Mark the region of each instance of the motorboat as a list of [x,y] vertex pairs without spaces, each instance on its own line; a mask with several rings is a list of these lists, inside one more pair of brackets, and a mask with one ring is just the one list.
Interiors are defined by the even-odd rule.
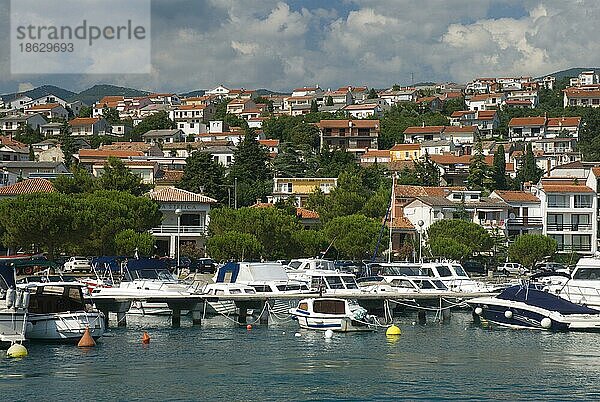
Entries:
[[538,286],[531,284],[510,286],[495,297],[480,297],[466,301],[473,309],[475,322],[484,320],[501,326],[518,329],[535,329],[557,331],[600,331],[600,310],[596,310],[589,307],[576,304],[543,290]]
[[0,264],[0,344],[4,346],[17,342],[22,342],[26,339],[25,337],[27,318],[27,309],[30,297],[29,294],[21,289],[17,290],[15,286],[15,272],[14,267],[4,264]]
[[[214,279],[216,283],[232,282],[238,284],[248,285],[255,289],[256,293],[268,296],[269,307],[270,311],[276,314],[283,314],[287,315],[289,309],[297,304],[297,302],[311,292],[306,282],[289,278],[284,266],[280,263],[276,262],[231,262],[220,267],[216,274]],[[287,297],[278,298],[279,295],[284,295]],[[291,298],[295,295],[297,299]]]
[[451,291],[465,293],[491,293],[498,292],[507,287],[509,285],[488,284],[484,282],[471,279],[461,265],[456,262],[435,262],[433,263],[424,263],[421,267],[422,272],[427,276],[441,280]]
[[541,283],[545,284],[548,291],[565,299],[578,304],[600,309],[600,258],[581,258],[571,274],[552,272],[538,278]]
[[170,315],[172,311],[166,302],[156,301],[151,299],[172,298],[184,299],[201,292],[199,288],[186,284],[176,279],[162,260],[144,258],[146,259],[130,259],[123,264],[124,277],[118,286],[112,286],[108,287],[96,286],[92,288],[91,297],[93,301],[104,298],[116,298],[131,299],[132,301],[128,314],[145,315]]
[[[308,287],[310,291],[332,295],[336,294],[349,296],[362,293],[358,286],[355,274],[340,272],[331,261],[319,259],[305,259],[303,260],[292,260],[289,265],[287,272],[288,278],[293,281],[304,282]],[[303,262],[294,270],[294,262]]]
[[292,259],[288,264],[288,269],[292,271],[317,270],[339,271],[336,266],[334,262],[329,260],[318,258],[304,258],[300,259]]
[[[222,282],[218,283],[212,283],[206,284],[201,293],[208,296],[204,304],[204,314],[211,315],[224,315],[226,316],[239,314],[239,309],[233,300],[221,300],[217,297],[212,298],[209,296],[220,296],[222,297],[232,295],[256,295],[256,291],[252,286],[235,283],[227,283]],[[252,310],[246,313],[252,313]]]
[[90,304],[86,303],[83,293],[84,284],[73,282],[60,282],[38,283],[33,282],[17,285],[21,289],[27,291],[30,296],[29,300],[26,331],[26,338],[30,340],[63,341],[78,341],[88,327],[90,334],[94,339],[101,337],[106,330],[104,314],[96,309]]
[[357,304],[346,299],[332,298],[309,298],[301,300],[296,308],[292,308],[289,312],[298,322],[301,328],[324,331],[329,330],[340,332],[373,331],[376,327],[376,323],[373,317],[369,316],[366,309],[362,308]]

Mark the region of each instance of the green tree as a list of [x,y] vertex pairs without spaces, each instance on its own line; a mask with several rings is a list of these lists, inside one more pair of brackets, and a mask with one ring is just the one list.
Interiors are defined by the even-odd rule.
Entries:
[[493,189],[498,190],[507,190],[506,169],[505,151],[503,145],[500,144],[494,154],[492,174]]
[[34,150],[32,145],[30,143],[29,147],[28,160],[31,161],[35,161],[35,155]]
[[326,106],[334,106],[334,104],[332,96],[328,96],[326,99]]
[[140,195],[148,191],[149,186],[142,183],[141,177],[133,173],[127,168],[122,160],[114,157],[109,157],[103,169],[103,173],[97,181],[99,188],[106,190],[113,190],[129,192],[134,195]]
[[148,131],[152,130],[165,129],[175,129],[176,125],[169,117],[168,113],[165,111],[160,111],[160,112],[150,115],[146,117],[139,123],[134,127],[126,137],[127,140],[140,141],[142,137],[141,136]]
[[117,233],[115,237],[115,245],[117,254],[125,256],[134,256],[136,253],[140,256],[151,256],[154,251],[155,238],[148,232],[138,233],[131,229],[127,229]]
[[369,91],[367,98],[370,99],[374,99],[378,98],[378,96],[377,91],[373,88],[372,87]]
[[461,259],[472,255],[475,253],[488,252],[493,246],[493,240],[487,231],[482,227],[472,222],[458,219],[445,219],[434,222],[427,231],[428,242],[432,255],[436,257],[442,257],[454,259]]
[[443,104],[442,113],[447,116],[450,116],[453,112],[458,111],[465,110],[465,106],[464,97],[459,97],[461,98],[455,98],[447,99]]
[[422,161],[415,161],[414,167],[415,173],[419,180],[421,186],[440,186],[440,171],[438,167],[431,159],[427,151]]
[[320,141],[320,131],[316,125],[302,122],[293,127],[290,131],[289,139],[299,148],[309,146],[311,150],[318,149]]
[[257,199],[263,199],[272,192],[271,170],[270,172],[268,151],[256,140],[253,130],[248,130],[244,139],[238,146],[234,154],[234,161],[230,167],[228,178],[230,183],[234,184],[237,178],[237,189],[238,205],[245,206],[251,205],[255,203]]
[[120,118],[119,113],[115,108],[104,107],[102,115],[107,122],[112,125],[115,124],[120,124],[121,122]]
[[522,184],[526,182],[537,183],[540,179],[543,174],[543,170],[538,167],[535,161],[535,158],[533,154],[531,143],[527,143],[526,150],[521,169],[519,171],[517,175],[519,182]]
[[273,169],[276,177],[305,177],[307,166],[305,162],[303,161],[301,156],[293,144],[285,143],[280,149],[280,151],[273,161]]
[[43,138],[39,131],[34,129],[28,125],[24,125],[19,126],[15,135],[15,140],[22,142],[26,144],[32,144],[40,142]]
[[467,180],[468,187],[472,190],[478,190],[482,191],[486,189],[488,185],[489,168],[485,161],[485,157],[483,154],[481,141],[477,141],[475,144],[475,149],[470,161],[469,170],[469,174]]
[[317,103],[315,99],[314,98],[311,102],[310,114],[311,113],[317,113],[319,110],[318,104]]
[[74,166],[70,169],[73,176],[60,175],[53,181],[53,185],[56,191],[65,194],[72,194],[93,192],[95,188],[95,182],[93,176],[91,176],[87,170]]
[[323,230],[329,242],[332,242],[338,253],[338,258],[345,259],[360,260],[370,258],[376,246],[381,224],[374,220],[368,218],[363,215],[350,215],[348,216],[341,216],[333,219],[326,224]]
[[512,261],[516,261],[527,267],[533,268],[537,262],[542,261],[544,258],[552,256],[557,250],[557,243],[555,240],[548,236],[537,234],[524,234],[517,237],[513,243],[509,247],[508,251],[509,257]]
[[293,232],[292,237],[293,242],[297,245],[298,252],[296,257],[317,257],[327,249],[328,243],[326,236],[322,231],[314,230],[301,230]]
[[79,112],[77,116],[78,117],[84,118],[88,118],[92,116],[92,111],[93,113],[92,107],[83,105],[85,106],[83,106],[81,107]]
[[229,231],[222,234],[212,236],[207,240],[206,245],[208,253],[212,258],[218,261],[234,260],[241,261],[250,261],[259,259],[263,249],[260,243],[253,234],[243,233],[236,231]]
[[213,160],[210,153],[199,151],[193,153],[187,158],[183,176],[177,187],[196,193],[202,193],[217,200],[222,203],[226,203],[228,199],[228,194],[227,185],[225,179],[225,168],[219,163]]

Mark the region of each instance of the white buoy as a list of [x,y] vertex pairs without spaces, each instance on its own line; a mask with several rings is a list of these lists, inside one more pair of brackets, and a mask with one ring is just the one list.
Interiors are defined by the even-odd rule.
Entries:
[[548,329],[551,328],[552,324],[552,320],[550,318],[546,317],[542,319],[540,323],[541,323],[541,325],[544,329]]
[[475,314],[480,315],[482,314],[483,310],[481,307],[476,307],[475,310]]
[[295,337],[301,337],[301,334],[297,332],[296,334],[295,332]]
[[504,314],[507,319],[511,319],[513,316],[513,312],[509,310],[506,310]]
[[333,336],[333,331],[331,329],[327,329],[324,334],[324,338],[327,339],[331,339]]

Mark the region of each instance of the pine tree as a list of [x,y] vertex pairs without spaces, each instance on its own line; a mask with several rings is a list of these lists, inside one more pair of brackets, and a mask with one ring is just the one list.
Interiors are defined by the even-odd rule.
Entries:
[[225,203],[227,199],[228,192],[225,183],[225,168],[220,164],[212,159],[211,153],[198,151],[187,157],[183,176],[181,181],[177,185],[177,187],[196,193],[202,193],[219,201]]
[[374,99],[378,98],[378,95],[375,89],[373,88],[372,87],[369,91],[367,98],[370,99]]
[[477,190],[484,191],[488,175],[488,171],[489,169],[485,162],[485,158],[483,154],[482,146],[481,141],[477,141],[475,145],[475,149],[470,161],[469,172],[467,182],[469,189],[473,190]]
[[35,161],[35,155],[34,150],[32,145],[30,143],[29,147],[29,151],[28,160],[31,161]]
[[326,100],[326,106],[332,106],[334,105],[333,98],[330,96],[328,96]]
[[303,162],[300,154],[296,148],[291,144],[287,143],[282,146],[280,151],[273,162],[273,166],[276,177],[304,177],[308,166]]
[[420,182],[420,185],[427,186],[439,186],[440,182],[440,172],[438,168],[435,163],[431,160],[427,151],[426,152],[423,161],[415,161],[415,172]]
[[311,102],[310,114],[311,113],[317,113],[319,110],[317,102],[313,99]]
[[535,161],[535,158],[533,154],[531,143],[527,143],[526,150],[522,166],[518,174],[518,177],[521,184],[526,182],[537,183],[540,179],[544,171],[538,167]]
[[507,188],[506,171],[506,167],[505,154],[503,145],[499,145],[494,155],[493,164],[492,176],[493,186],[495,190],[504,190]]

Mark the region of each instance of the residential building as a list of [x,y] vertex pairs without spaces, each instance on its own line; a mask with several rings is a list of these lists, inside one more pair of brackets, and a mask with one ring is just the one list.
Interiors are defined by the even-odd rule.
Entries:
[[276,139],[262,139],[257,141],[267,149],[269,153],[272,158],[276,157],[279,152],[280,141]]
[[212,104],[207,105],[188,105],[178,106],[173,112],[173,119],[178,129],[187,135],[195,135],[205,133],[207,129],[204,121],[210,120],[216,111],[216,106]]
[[14,99],[7,99],[4,101],[6,109],[11,110],[23,111],[24,109],[33,99],[27,95],[17,94]]
[[505,106],[520,106],[529,108],[533,108],[537,107],[539,102],[538,91],[536,90],[514,90],[506,93]]
[[52,123],[47,123],[40,126],[40,132],[44,138],[59,136],[61,134],[61,130],[63,126],[63,123],[55,122],[50,122]]
[[413,126],[409,127],[403,132],[404,136],[405,143],[419,143],[425,141],[429,141],[446,139],[446,136],[444,134],[445,126],[425,126],[424,124],[421,126]]
[[362,165],[367,165],[375,163],[386,164],[390,163],[391,157],[390,150],[377,150],[373,149],[368,151],[360,157],[360,161]]
[[430,159],[439,167],[441,176],[443,180],[448,186],[452,186],[465,183],[469,174],[469,168],[471,161],[471,155],[461,155],[459,156],[448,154],[442,155],[430,155]]
[[32,114],[28,115],[22,114],[15,115],[10,115],[0,118],[0,130],[3,135],[7,135],[12,137],[16,135],[19,131],[19,129],[23,129],[27,126],[34,130],[38,130],[43,125],[47,123],[46,119],[42,115],[38,114]]
[[153,144],[157,143],[164,144],[179,142],[185,142],[187,137],[181,129],[164,129],[160,130],[150,130],[143,134],[142,138],[146,143]]
[[307,97],[305,96],[320,98],[322,97],[324,93],[323,89],[320,88],[319,85],[314,85],[316,86],[298,88],[294,89],[292,93],[292,97]]
[[484,111],[478,110],[476,111],[457,111],[453,112],[450,118],[450,124],[453,126],[477,126],[482,137],[491,137],[494,130],[498,127],[500,122],[496,110],[486,110]]
[[21,195],[37,193],[50,193],[55,191],[51,181],[43,178],[34,178],[30,179],[27,179],[8,185],[0,187],[0,199],[13,198]]
[[465,101],[468,109],[472,111],[485,110],[496,110],[501,108],[504,103],[506,99],[505,94],[501,93],[488,93],[484,94],[474,95],[467,99]]
[[563,90],[564,97],[563,98],[563,104],[565,108],[569,106],[590,106],[595,108],[600,107],[600,85],[591,85],[584,87],[573,87],[567,88]]
[[448,139],[449,140],[425,141],[420,144],[420,148],[423,154],[427,153],[429,155],[455,154],[457,151],[455,144],[452,140]]
[[531,193],[523,191],[512,191],[496,190],[490,194],[490,198],[500,199],[509,205],[508,212],[508,216],[505,223],[506,233],[512,241],[515,237],[522,234],[541,234],[543,227],[543,220],[540,199]]
[[369,88],[366,86],[347,86],[345,87],[341,87],[336,90],[339,92],[350,92],[353,102],[349,102],[351,103],[356,102],[354,103],[359,103],[367,99],[369,94]]
[[111,127],[105,119],[101,117],[94,117],[90,118],[76,118],[68,122],[73,136],[82,136],[105,135],[111,135]]
[[227,113],[236,115],[240,115],[245,112],[249,110],[257,110],[257,106],[255,102],[251,99],[247,99],[237,98],[239,99],[234,99],[230,101],[227,105]]
[[345,106],[342,110],[347,114],[349,118],[361,119],[374,118],[380,118],[383,114],[383,109],[378,105],[374,103],[366,103],[362,104],[357,104],[349,105]]
[[292,198],[298,207],[302,207],[305,205],[309,195],[319,190],[325,194],[329,194],[331,190],[337,186],[337,178],[278,178],[274,178],[274,183],[272,195],[268,197],[268,203],[274,203]]
[[209,215],[211,208],[217,201],[207,196],[172,187],[164,187],[150,192],[147,196],[159,203],[159,207],[163,217],[161,225],[149,231],[157,239],[156,243],[158,255],[167,255],[174,259],[180,247],[188,245],[203,249],[208,226],[210,220]]
[[389,151],[389,157],[392,162],[399,161],[413,160],[413,161],[421,159],[423,155],[420,143],[405,143],[403,144],[395,144]]
[[595,85],[600,84],[599,75],[593,71],[583,71],[576,77],[570,79],[570,86],[584,86]]
[[228,169],[234,161],[234,155],[237,147],[231,146],[211,146],[203,149],[199,150],[199,152],[209,153],[214,161],[222,165]]
[[54,178],[59,175],[69,173],[69,171],[65,164],[59,161],[51,162],[42,162],[25,160],[27,161],[10,161],[0,162],[0,170],[10,172],[17,175],[21,178],[24,179],[43,176],[45,178]]
[[[157,176],[158,176],[159,168],[158,163],[154,161],[144,161],[125,159],[127,160],[123,160],[125,166],[134,174],[140,177],[142,183],[144,184],[153,185]],[[100,162],[92,166],[92,175],[95,177],[100,177],[104,174],[106,162]]]
[[[479,130],[477,126],[473,125],[474,126],[451,126],[445,127],[443,134],[446,139],[452,141],[454,144],[466,146],[470,149],[473,144],[481,137]],[[464,152],[469,154],[472,152]]]
[[2,143],[0,146],[0,161],[29,161],[29,147],[25,144]]
[[379,120],[321,120],[318,126],[321,132],[321,147],[326,146],[343,149],[351,153],[362,154],[366,152],[370,149],[377,149],[378,140],[380,129]]
[[319,103],[320,106],[325,106],[326,103],[329,97],[331,97],[334,106],[340,106],[344,107],[348,105],[352,105],[353,101],[352,93],[346,88],[342,88],[336,91],[327,91],[323,94],[322,99]]
[[58,103],[50,103],[48,104],[40,104],[27,107],[23,112],[27,115],[40,114],[47,119],[54,119],[58,118],[66,120],[69,118],[69,113],[66,108],[62,106]]
[[579,132],[581,125],[581,117],[559,117],[555,118],[548,118],[546,125],[546,137],[549,138],[566,137],[570,137],[575,139],[579,139]]
[[416,102],[418,95],[418,90],[414,88],[405,88],[407,89],[395,90],[391,89],[378,93],[379,97],[385,101],[390,107],[398,103],[403,102]]
[[508,126],[509,130],[509,137],[511,141],[532,141],[532,140],[545,138],[546,134],[546,117],[521,117],[511,119]]

